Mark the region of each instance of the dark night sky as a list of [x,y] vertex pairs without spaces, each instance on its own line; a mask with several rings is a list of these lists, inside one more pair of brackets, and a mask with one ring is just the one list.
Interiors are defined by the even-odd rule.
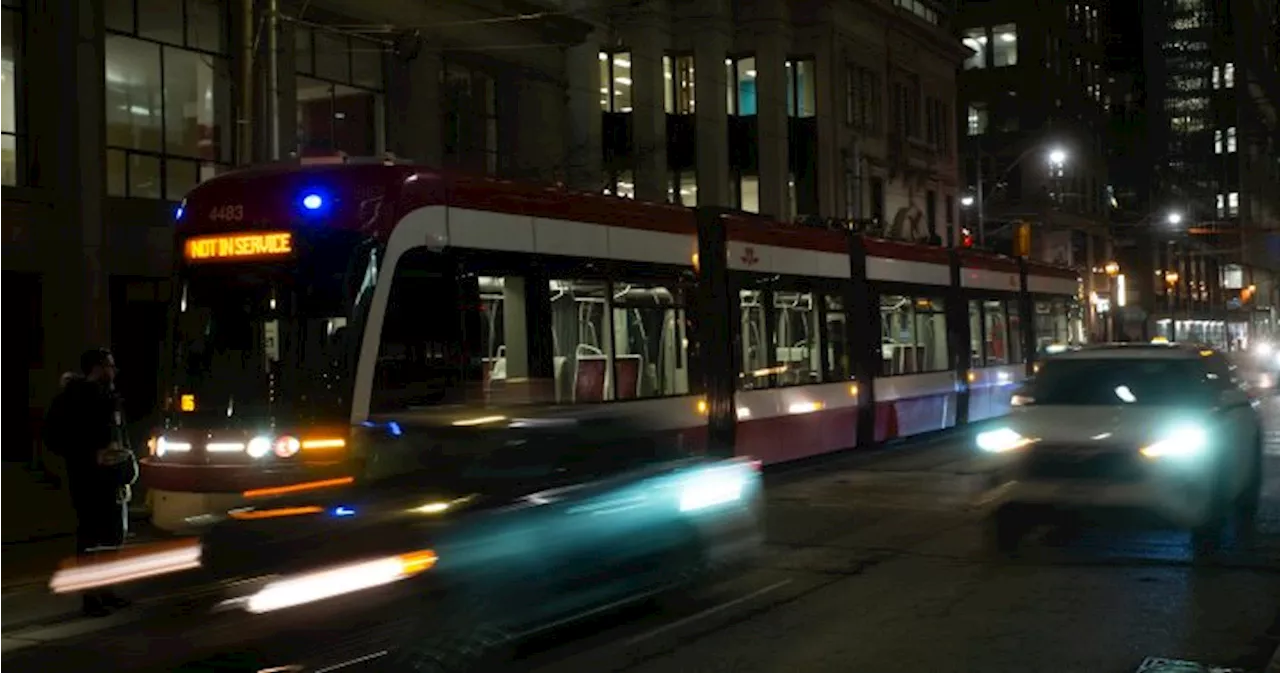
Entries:
[[1142,37],[1142,8],[1144,3],[1140,0],[1113,0],[1107,4],[1107,10],[1110,14],[1110,34],[1107,46],[1108,59],[1113,70],[1122,71],[1136,71],[1141,69],[1143,47],[1144,41]]

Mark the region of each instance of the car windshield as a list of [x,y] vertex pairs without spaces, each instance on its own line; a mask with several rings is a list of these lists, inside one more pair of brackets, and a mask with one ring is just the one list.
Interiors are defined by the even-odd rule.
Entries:
[[1200,361],[1187,359],[1117,358],[1069,358],[1046,361],[1027,392],[1037,405],[1099,406],[1163,406],[1200,405],[1208,402],[1210,389],[1207,384],[1211,373]]

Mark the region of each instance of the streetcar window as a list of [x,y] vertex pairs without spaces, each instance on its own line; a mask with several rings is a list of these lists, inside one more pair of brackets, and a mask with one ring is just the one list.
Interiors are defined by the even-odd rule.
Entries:
[[843,306],[843,298],[839,295],[825,295],[825,319],[826,329],[824,342],[826,347],[825,380],[829,382],[846,381],[852,379],[852,367],[849,355],[847,321]]
[[944,301],[936,298],[911,297],[899,295],[880,295],[881,324],[881,373],[887,376],[942,371],[948,370],[948,352]]
[[674,290],[665,286],[642,283],[613,282],[611,304],[613,319],[615,398],[620,400],[681,395],[689,393],[686,318],[678,287]]
[[807,385],[821,382],[822,369],[818,309],[811,292],[774,291],[772,295],[775,315],[775,328],[772,338],[775,353],[774,359],[777,364],[776,383],[781,386],[792,385]]
[[375,373],[372,407],[376,412],[457,401],[456,395],[465,393],[461,363],[462,321],[459,317],[460,285],[454,275],[450,273],[425,250],[413,250],[403,256],[395,268],[382,331],[382,337]]
[[1050,352],[1056,347],[1066,347],[1072,343],[1069,327],[1068,303],[1062,299],[1036,301],[1034,305],[1035,313],[1035,324],[1036,346],[1037,352],[1043,355]]
[[979,368],[984,366],[984,327],[982,316],[982,308],[980,302],[971,299],[968,303],[969,327],[969,366],[973,368]]
[[581,403],[600,402],[613,399],[614,382],[609,374],[611,357],[609,335],[611,327],[608,320],[607,284],[603,282],[553,279],[549,281],[556,401],[560,403]]
[[986,366],[998,366],[1010,364],[1009,347],[1010,342],[1007,316],[1003,302],[996,300],[987,300],[982,303],[984,326],[984,353]]
[[1009,333],[1008,347],[1010,364],[1018,364],[1025,363],[1026,359],[1023,350],[1024,341],[1023,324],[1020,303],[1016,300],[1008,300],[1006,304]]
[[767,344],[767,328],[765,292],[761,290],[740,290],[740,325],[739,338],[741,363],[739,379],[739,387],[744,390],[764,388],[770,387],[774,372]]

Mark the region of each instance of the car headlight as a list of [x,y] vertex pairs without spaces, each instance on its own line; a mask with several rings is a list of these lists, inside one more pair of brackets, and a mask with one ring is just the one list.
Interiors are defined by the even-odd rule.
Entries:
[[979,449],[991,453],[1002,453],[1019,449],[1032,444],[1034,440],[1026,437],[1007,427],[1003,427],[998,429],[982,432],[977,435],[976,442]]
[[1183,459],[1197,456],[1204,450],[1208,443],[1208,436],[1204,429],[1195,425],[1186,425],[1175,429],[1167,433],[1159,440],[1140,449],[1141,454],[1149,458],[1178,458]]

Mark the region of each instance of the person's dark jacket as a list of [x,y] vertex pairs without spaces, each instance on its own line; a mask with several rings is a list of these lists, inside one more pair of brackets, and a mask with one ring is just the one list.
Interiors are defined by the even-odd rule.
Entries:
[[61,455],[66,463],[68,480],[73,499],[79,501],[103,499],[110,501],[117,499],[120,488],[133,481],[126,475],[122,476],[120,470],[99,465],[97,453],[115,442],[122,448],[128,448],[118,414],[120,408],[118,397],[107,388],[76,374],[63,375],[61,390],[51,405],[47,420],[46,440],[52,450]]

